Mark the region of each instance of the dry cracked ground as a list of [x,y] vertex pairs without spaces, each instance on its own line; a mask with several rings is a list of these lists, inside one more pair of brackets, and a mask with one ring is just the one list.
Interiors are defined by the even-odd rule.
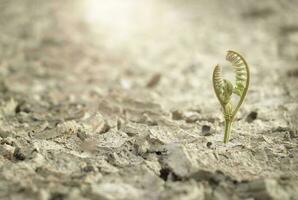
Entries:
[[[279,1],[235,0],[184,0],[163,1],[159,0],[124,0],[120,1],[82,0],[0,0],[0,200],[85,200],[89,199],[118,200],[239,200],[298,200],[298,194],[298,1],[290,0]],[[223,60],[228,49],[239,51],[246,59],[251,68],[251,83],[247,98],[235,121],[231,141],[226,145],[222,143],[224,125],[219,103],[214,94],[211,79],[213,68],[218,62],[223,65],[227,76],[231,76],[231,67]]]

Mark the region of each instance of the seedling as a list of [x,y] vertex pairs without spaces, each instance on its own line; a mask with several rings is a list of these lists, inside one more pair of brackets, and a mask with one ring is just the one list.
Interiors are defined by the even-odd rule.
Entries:
[[[232,124],[235,118],[235,116],[242,104],[244,100],[247,93],[250,79],[250,75],[249,68],[244,58],[238,53],[231,50],[227,52],[226,59],[228,61],[232,64],[235,72],[236,80],[235,87],[229,80],[223,79],[220,65],[216,65],[213,72],[213,85],[215,93],[222,107],[225,121],[224,143],[227,143],[229,141],[231,130]],[[233,94],[239,96],[238,104],[234,107],[231,100]]]

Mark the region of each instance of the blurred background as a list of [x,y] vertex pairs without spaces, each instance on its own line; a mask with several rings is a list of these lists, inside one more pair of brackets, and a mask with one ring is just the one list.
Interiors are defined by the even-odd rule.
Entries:
[[[158,100],[168,106],[175,102],[192,103],[213,105],[214,97],[211,82],[211,76],[214,65],[218,63],[223,64],[226,52],[230,49],[235,50],[242,54],[251,66],[252,79],[250,101],[254,102],[261,101],[270,106],[272,101],[282,101],[284,91],[275,87],[269,90],[260,87],[269,87],[276,84],[282,86],[280,80],[297,67],[297,8],[296,1],[218,1],[181,1],[177,0],[168,2],[155,0],[145,1],[126,0],[105,2],[96,0],[76,1],[36,1],[32,0],[18,1],[3,1],[1,3],[1,73],[2,77],[10,78],[9,69],[14,68],[19,76],[13,73],[12,80],[8,83],[13,90],[30,92],[36,90],[48,93],[53,84],[63,85],[63,89],[86,93],[92,90],[105,94],[108,90],[116,88],[133,91],[151,88],[148,92],[160,96]],[[61,76],[53,82],[49,81],[55,76]],[[24,76],[21,81],[17,78]]]

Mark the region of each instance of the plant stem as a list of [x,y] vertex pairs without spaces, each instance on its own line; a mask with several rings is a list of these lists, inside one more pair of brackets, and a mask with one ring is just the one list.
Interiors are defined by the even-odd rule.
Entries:
[[224,139],[224,143],[227,143],[229,140],[230,134],[231,132],[232,120],[225,120],[225,130]]

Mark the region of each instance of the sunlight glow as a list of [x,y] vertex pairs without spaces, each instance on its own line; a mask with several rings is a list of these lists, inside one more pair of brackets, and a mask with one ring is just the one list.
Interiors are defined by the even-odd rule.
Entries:
[[146,24],[146,21],[152,19],[152,10],[150,5],[147,1],[127,0],[113,0],[109,1],[93,0],[87,0],[86,3],[86,19],[94,31],[101,33],[102,32],[110,34],[109,37],[118,40],[128,40]]

